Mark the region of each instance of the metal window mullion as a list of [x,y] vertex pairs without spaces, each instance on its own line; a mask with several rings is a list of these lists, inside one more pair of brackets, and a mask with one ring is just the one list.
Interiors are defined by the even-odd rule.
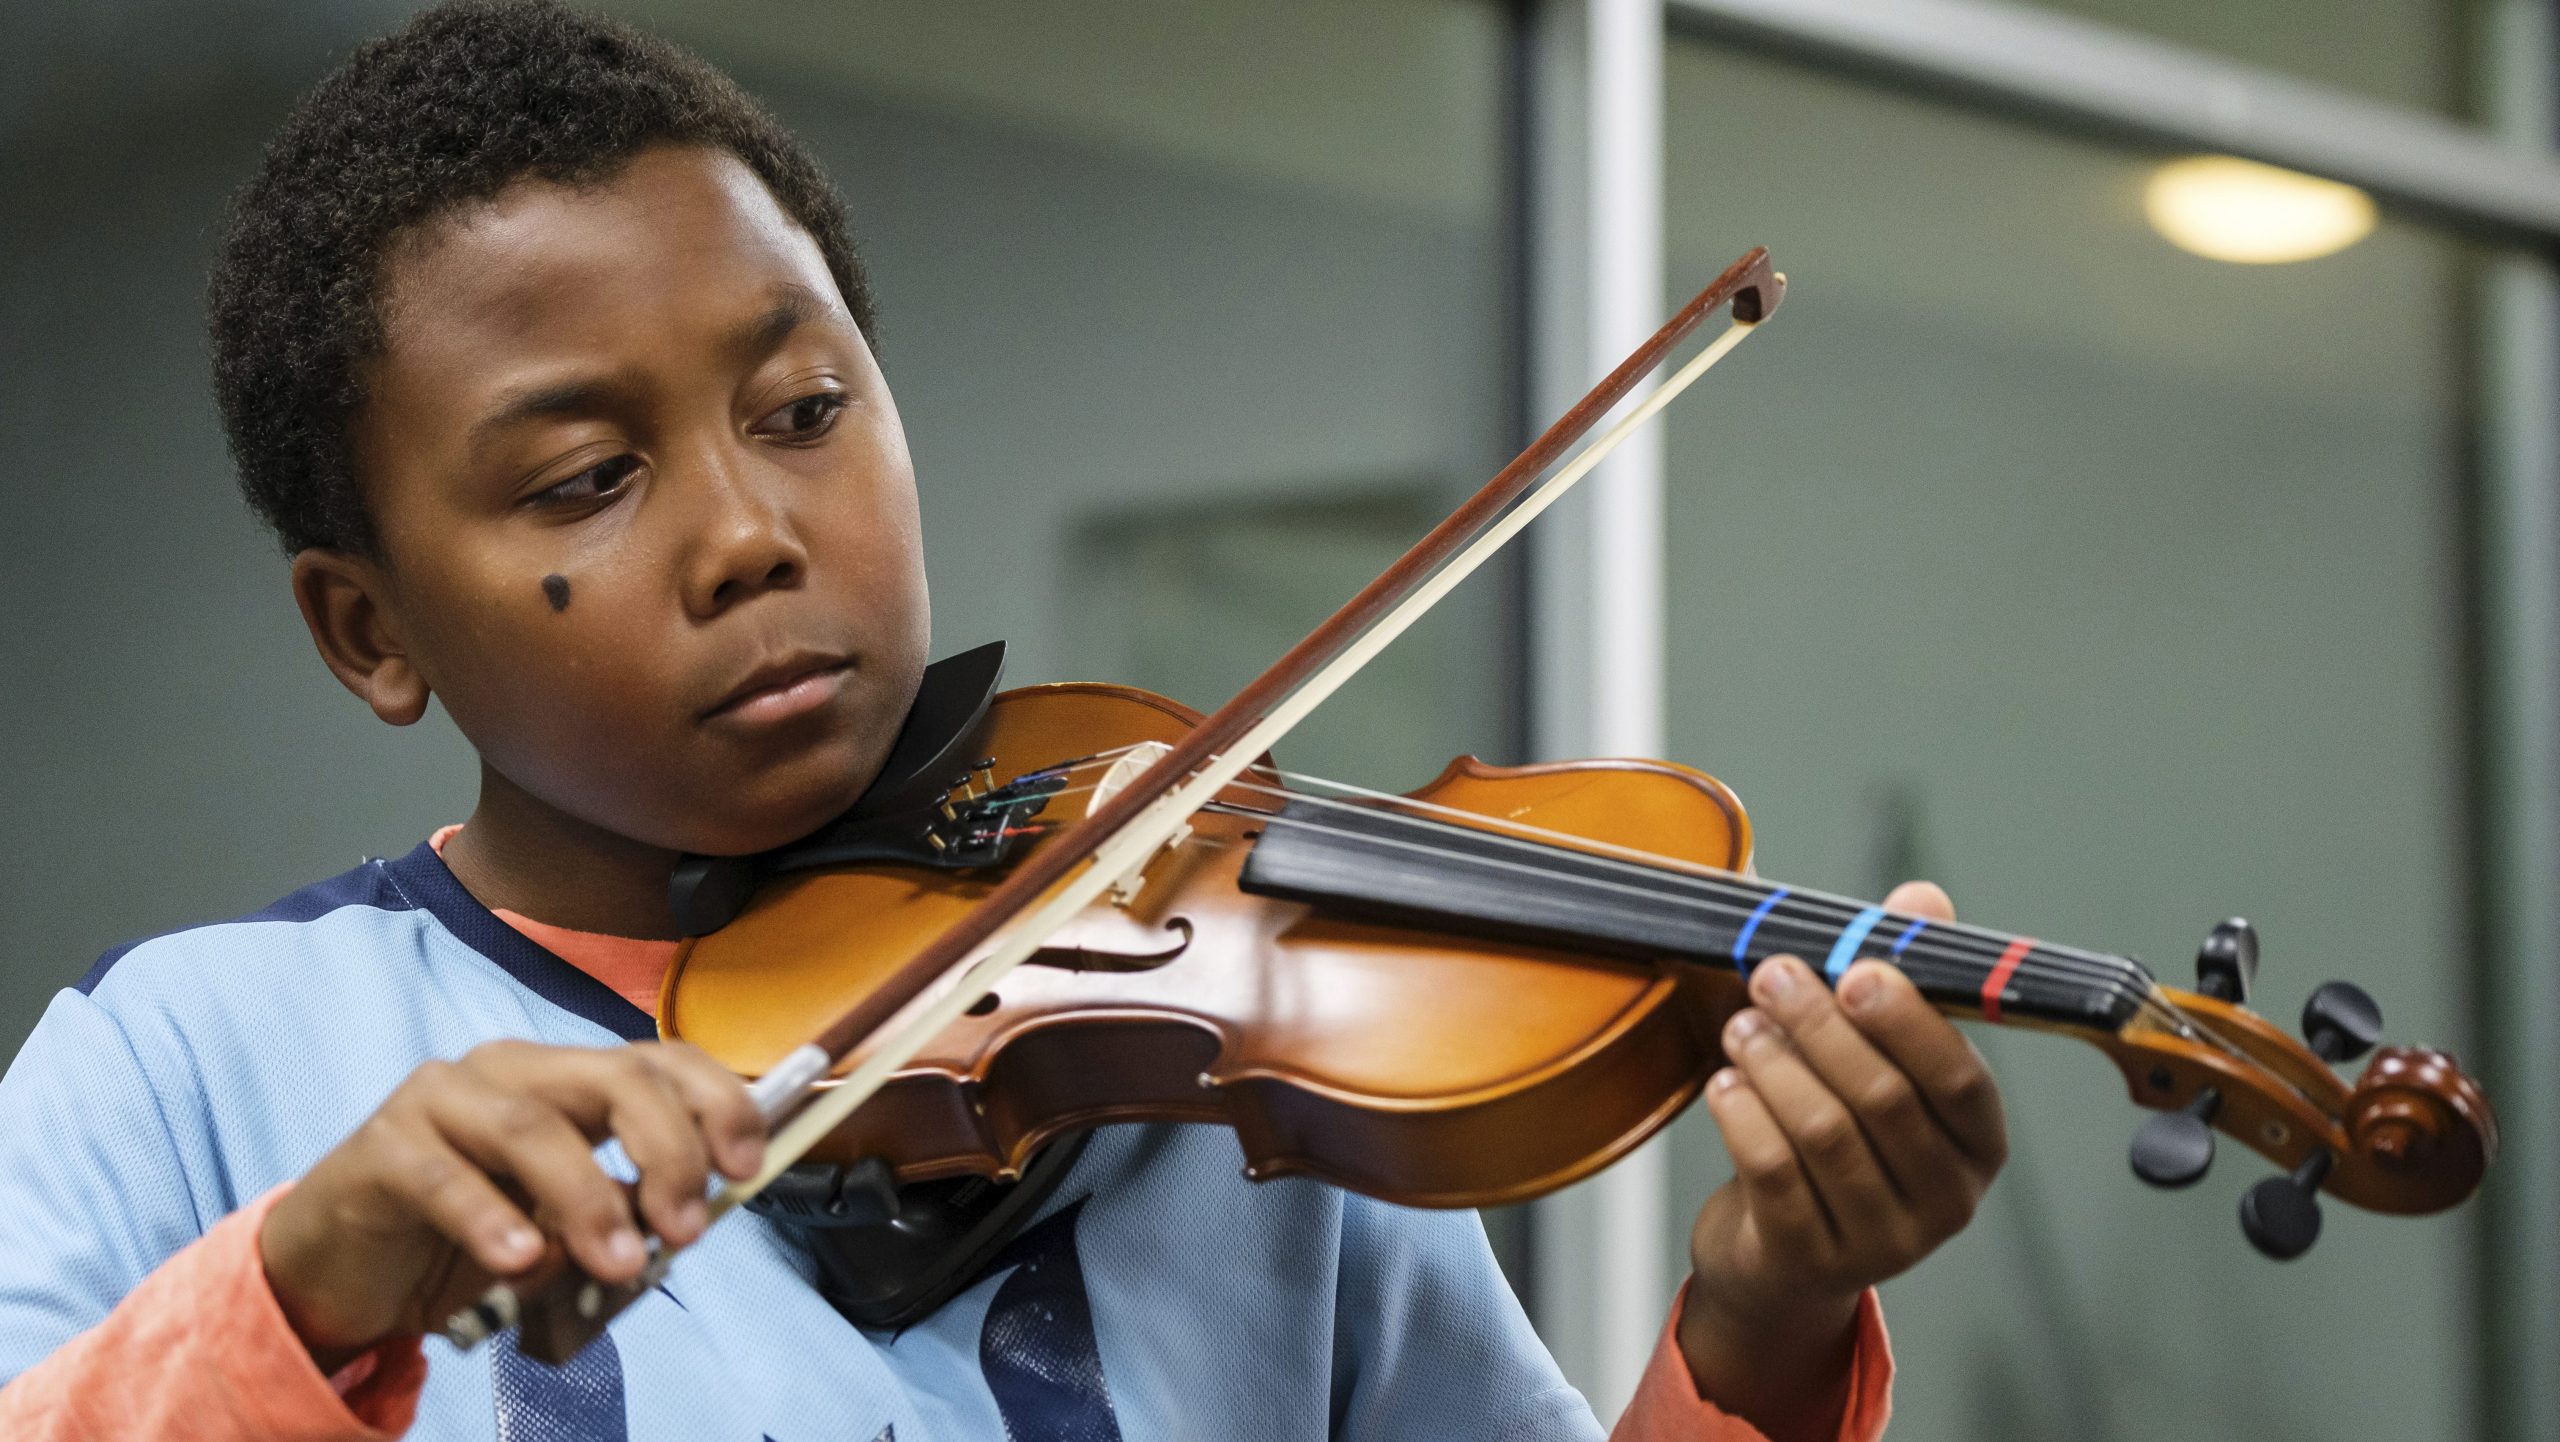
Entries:
[[[2478,1219],[2483,1434],[2497,1442],[2560,1436],[2560,1177],[2551,1138],[2560,1137],[2560,284],[2547,246],[2538,254],[2493,255],[2486,264],[2484,295],[2481,485],[2477,524],[2480,707],[2477,816],[2482,912],[2478,1030],[2507,1145]],[[2549,0],[2500,0],[2484,11],[2478,37],[2483,109],[2498,134],[2522,153],[2548,153],[2560,139],[2560,23]]]
[[2232,153],[2356,184],[2389,203],[2443,222],[2509,239],[2560,240],[2560,167],[2547,138],[2523,148],[2497,134],[2104,25],[1996,0],[1666,0],[1672,21],[1690,32],[1859,73],[1872,79],[2080,128],[2121,142]]

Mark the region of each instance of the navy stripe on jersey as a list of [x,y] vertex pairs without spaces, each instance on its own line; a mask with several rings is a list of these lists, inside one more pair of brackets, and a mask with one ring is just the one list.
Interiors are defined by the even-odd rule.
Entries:
[[654,1040],[658,1033],[652,1017],[609,988],[500,920],[461,884],[429,844],[422,843],[403,858],[381,864],[411,904],[424,907],[452,933],[545,1000],[606,1029],[628,1041]]
[[[349,906],[367,906],[386,911],[406,911],[416,909],[387,875],[386,863],[376,859],[296,891],[257,912],[223,922],[202,924],[219,925],[276,921],[308,922]],[[74,986],[80,994],[90,996],[122,957],[148,942],[201,928],[191,925],[126,943],[103,954]]]
[[556,1368],[520,1354],[512,1330],[490,1340],[497,1442],[626,1442],[629,1436],[620,1353],[610,1333],[600,1336],[563,1366]]
[[[429,844],[423,843],[393,862],[376,859],[295,892],[254,913],[212,925],[313,921],[346,907],[363,906],[389,913],[426,909],[456,937],[486,957],[542,998],[631,1042],[656,1039],[655,1021],[620,995],[498,919],[458,881]],[[187,927],[121,945],[102,956],[75,985],[80,994],[89,996],[123,957],[148,942],[203,928]]]
[[1011,1442],[1123,1442],[1102,1364],[1076,1241],[1077,1223],[1088,1199],[1079,1199],[1038,1223],[1008,1244],[991,1270],[1012,1269],[1000,1285],[983,1322],[980,1343],[981,1366]]

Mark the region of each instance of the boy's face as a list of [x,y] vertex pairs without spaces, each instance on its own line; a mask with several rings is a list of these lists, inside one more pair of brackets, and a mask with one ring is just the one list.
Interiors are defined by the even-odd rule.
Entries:
[[810,831],[850,804],[884,759],[924,663],[928,613],[911,464],[889,392],[812,239],[785,215],[752,172],[725,151],[662,146],[591,189],[520,180],[487,205],[435,224],[395,254],[384,287],[385,344],[354,439],[381,545],[376,624],[492,767],[520,790],[575,819],[655,847],[732,854],[770,847]]

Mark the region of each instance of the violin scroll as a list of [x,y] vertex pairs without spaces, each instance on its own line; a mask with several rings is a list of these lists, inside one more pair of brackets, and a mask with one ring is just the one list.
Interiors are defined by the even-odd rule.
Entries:
[[[2494,1122],[2477,1106],[2478,1090],[2443,1053],[2417,1048],[2394,1048],[2376,1062],[2349,1097],[2346,1129],[2353,1155],[2379,1173],[2415,1183],[2410,1210],[2433,1211],[2460,1201],[2477,1186],[2494,1145]],[[2244,1234],[2261,1252],[2280,1261],[2299,1257],[2317,1240],[2322,1224],[2316,1195],[2337,1164],[2336,1154],[2323,1147],[2313,1149],[2289,1174],[2260,1181],[2243,1196],[2239,1211]],[[2326,1057],[2336,1048],[2315,1034],[2314,1051]],[[2370,1014],[2371,1000],[2356,992]]]
[[2320,1234],[2319,1194],[2324,1191],[2365,1210],[2404,1215],[2431,1213],[2456,1205],[2475,1191],[2498,1148],[2495,1116],[2479,1086],[2444,1052],[2408,1046],[2382,1047],[2351,1087],[2331,1069],[2372,1049],[2382,1023],[2374,999],[2350,983],[2332,981],[2315,990],[2303,1012],[2304,1041],[2297,1041],[2243,1005],[2256,958],[2255,933],[2236,920],[2218,926],[2199,955],[2199,990],[2158,989],[2155,1002],[2120,1031],[2091,1038],[2120,1065],[2137,1102],[2158,1112],[2138,1132],[2130,1155],[2135,1174],[2156,1187],[2184,1187],[2200,1179],[2211,1162],[2216,1132],[2244,1143],[2285,1171],[2253,1185],[2241,1203],[2242,1230],[2259,1250],[2280,1260],[2300,1256]]
[[2388,1047],[2375,1054],[2347,1100],[2345,1131],[2351,1154],[2367,1163],[2377,1177],[2391,1179],[2389,1201],[2372,1203],[2377,1210],[2411,1213],[2433,1212],[2452,1206],[2475,1191],[2496,1151],[2498,1134],[2495,1116],[2479,1086],[2460,1071],[2451,1055],[2424,1047]]

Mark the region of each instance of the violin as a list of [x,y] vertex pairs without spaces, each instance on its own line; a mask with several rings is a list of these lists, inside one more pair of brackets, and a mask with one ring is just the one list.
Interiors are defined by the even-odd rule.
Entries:
[[[1304,1174],[1406,1206],[1472,1207],[1528,1201],[1600,1170],[1657,1131],[1700,1093],[1752,965],[1779,952],[1806,956],[1834,979],[1863,956],[1891,960],[1944,1012],[2083,1038],[2115,1061],[2139,1104],[2163,1111],[2134,1150],[2136,1172],[2170,1186],[2202,1176],[2218,1128],[2295,1174],[2264,1181],[2243,1213],[2253,1241],[2280,1257],[2306,1250],[2318,1225],[2313,1189],[2388,1214],[2440,1211],[2474,1190],[2496,1143],[2487,1101],[2441,1052],[2384,1048],[2352,1086],[2330,1068],[2373,1049],[2379,1013],[2350,982],[2313,993],[2305,1046],[2244,1008],[2258,945],[2246,921],[2221,923],[2201,950],[2199,990],[2166,988],[2134,959],[1894,913],[1748,877],[1752,829],[1739,800],[1712,776],[1665,761],[1598,760],[1502,768],[1463,756],[1421,789],[1389,796],[1256,766],[1228,786],[1130,882],[1053,933],[1028,963],[943,1030],[806,1160],[887,1163],[902,1183],[969,1174],[1010,1181],[1051,1137],[1109,1121],[1205,1122],[1234,1129],[1251,1179]],[[1170,699],[1122,686],[1063,683],[999,694],[971,745],[986,753],[932,806],[898,819],[868,818],[785,853],[736,919],[686,945],[665,981],[659,1027],[752,1078],[772,1069],[803,1041],[805,1017],[846,1011],[906,956],[982,902],[996,874],[1175,743],[1202,718]]]
[[[756,858],[687,858],[670,890],[689,939],[663,984],[660,1032],[697,1045],[744,1077],[775,1128],[764,1173],[714,1199],[721,1216],[806,1161],[910,1184],[962,1176],[1014,1182],[1052,1140],[1106,1122],[1211,1122],[1236,1133],[1248,1179],[1306,1175],[1403,1205],[1465,1208],[1533,1199],[1590,1175],[1646,1141],[1699,1095],[1754,964],[1796,953],[1834,980],[1863,958],[1891,962],[1945,1013],[2082,1039],[2114,1061],[2148,1120],[2135,1136],[2133,1171],[2161,1187],[2194,1183],[2226,1135],[2276,1164],[2241,1204],[2243,1231],[2268,1256],[2298,1257],[2319,1235],[2319,1194],[2385,1214],[2437,1213],[2470,1196],[2497,1152],[2490,1102],[2446,1053],[2378,1042],[2379,1010],[2347,981],[2313,992],[2300,1042],[2247,1008],[2257,963],[2256,933],[2236,918],[2209,931],[2193,990],[2167,986],[2131,957],[1913,916],[1754,877],[1751,822],[1731,790],[1705,773],[1662,760],[1611,759],[1504,767],[1461,756],[1424,787],[1393,795],[1278,770],[1270,744],[1777,307],[1784,284],[1757,250],[1725,272],[1469,502],[1227,705],[1210,716],[1130,686],[1067,683],[1000,692],[1001,644],[932,666],[881,777],[846,815],[809,838]],[[665,1272],[663,1248],[637,1282],[608,1287],[564,1264],[536,1285],[499,1287],[447,1325],[462,1346],[513,1324],[528,1355],[563,1362]],[[1555,464],[1706,318],[1729,305],[1733,326],[1550,476]],[[2334,1069],[2373,1052],[2353,1083]]]

